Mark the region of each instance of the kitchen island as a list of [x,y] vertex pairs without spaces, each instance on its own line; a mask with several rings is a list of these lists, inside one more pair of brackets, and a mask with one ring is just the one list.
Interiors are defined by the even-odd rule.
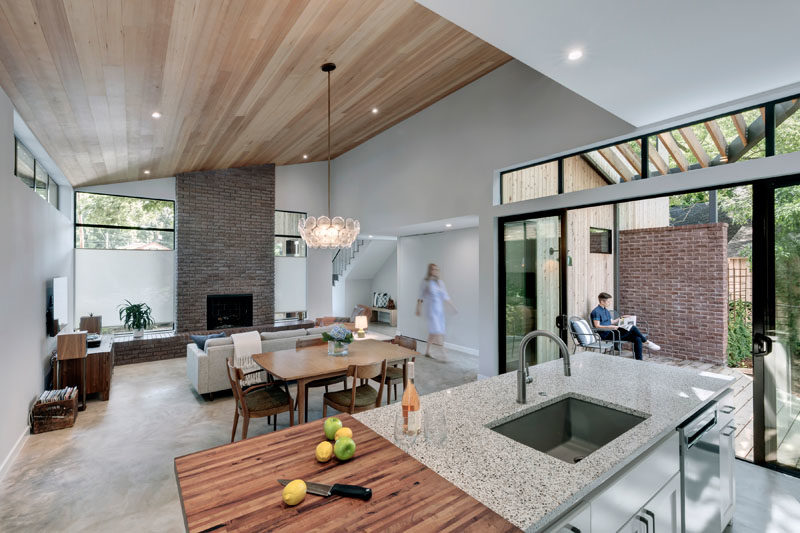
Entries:
[[[442,410],[447,415],[448,439],[440,446],[418,440],[407,451],[411,456],[513,524],[527,531],[546,530],[621,476],[627,468],[657,448],[678,454],[676,428],[726,391],[732,380],[727,376],[586,352],[572,355],[572,375],[565,378],[560,360],[531,367],[532,383],[527,385],[528,404],[516,403],[516,373],[512,372],[421,397],[422,410]],[[612,441],[573,464],[536,450],[493,431],[492,427],[561,400],[566,397],[589,401],[645,419]],[[394,417],[399,403],[353,415],[372,430],[393,442]]]

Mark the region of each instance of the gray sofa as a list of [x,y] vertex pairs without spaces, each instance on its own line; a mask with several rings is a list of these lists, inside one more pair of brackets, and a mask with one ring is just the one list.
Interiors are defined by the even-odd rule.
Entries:
[[[230,385],[227,374],[226,359],[233,358],[234,353],[233,342],[230,336],[220,338],[213,338],[206,341],[204,350],[199,349],[195,342],[187,344],[187,377],[196,391],[200,394],[211,394],[215,392],[230,389]],[[308,338],[321,338],[322,333],[331,329],[333,325],[306,329],[298,329],[261,333],[262,353],[295,348],[296,342],[299,337]]]

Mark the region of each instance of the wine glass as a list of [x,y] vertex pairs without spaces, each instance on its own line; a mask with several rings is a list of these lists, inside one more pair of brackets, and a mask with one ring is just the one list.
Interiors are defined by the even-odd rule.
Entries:
[[403,450],[408,450],[414,443],[417,437],[417,433],[409,433],[407,430],[407,423],[405,417],[403,416],[402,409],[398,409],[395,414],[394,429],[394,439],[396,444]]

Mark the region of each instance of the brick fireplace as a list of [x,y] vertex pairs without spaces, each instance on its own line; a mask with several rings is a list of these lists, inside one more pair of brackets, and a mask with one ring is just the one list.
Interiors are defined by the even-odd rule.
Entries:
[[252,302],[249,324],[273,324],[274,306],[274,242],[275,170],[274,165],[257,166],[183,173],[176,176],[176,330],[181,332],[216,329],[225,323],[209,327],[209,296],[233,296],[250,295]]

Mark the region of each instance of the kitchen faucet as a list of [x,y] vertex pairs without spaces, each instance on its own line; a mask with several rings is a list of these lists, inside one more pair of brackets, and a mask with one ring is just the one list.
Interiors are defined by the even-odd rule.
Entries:
[[536,330],[530,332],[524,336],[520,343],[519,363],[519,367],[517,375],[517,384],[518,390],[517,399],[517,403],[526,404],[526,385],[532,382],[532,378],[529,376],[528,367],[526,363],[525,352],[528,344],[535,338],[541,336],[547,337],[556,342],[564,362],[564,376],[571,376],[570,359],[568,348],[561,338],[548,331],[540,330]]

